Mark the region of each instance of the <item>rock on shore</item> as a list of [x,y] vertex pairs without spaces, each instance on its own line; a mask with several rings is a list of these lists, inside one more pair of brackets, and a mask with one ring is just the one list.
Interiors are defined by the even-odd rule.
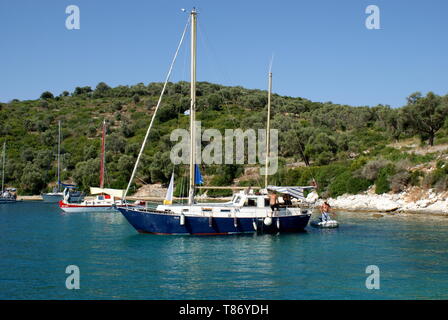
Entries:
[[[330,205],[336,209],[341,209],[345,210],[356,211],[401,212],[429,213],[448,214],[448,192],[438,193],[431,189],[424,189],[417,187],[412,187],[405,191],[397,194],[376,194],[370,190],[363,194],[353,195],[343,195],[336,198],[331,198],[327,199]],[[319,199],[317,204],[323,201]]]

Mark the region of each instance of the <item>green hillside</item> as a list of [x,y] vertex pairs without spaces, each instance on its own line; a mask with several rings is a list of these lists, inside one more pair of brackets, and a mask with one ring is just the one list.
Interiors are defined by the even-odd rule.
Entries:
[[[322,193],[333,196],[363,191],[375,183],[377,193],[392,191],[398,192],[410,184],[446,190],[448,182],[446,149],[416,153],[407,147],[398,149],[399,142],[419,139],[418,147],[426,145],[443,145],[448,143],[448,96],[440,96],[430,93],[425,96],[415,93],[408,97],[408,105],[398,109],[392,109],[388,106],[362,107],[313,102],[306,99],[272,95],[272,129],[279,129],[279,142],[280,168],[276,175],[271,177],[270,183],[289,185],[307,185],[315,178]],[[140,84],[112,88],[102,82],[93,89],[89,87],[77,87],[72,93],[67,92],[55,97],[49,92],[44,92],[38,100],[0,102],[0,142],[7,141],[6,185],[19,188],[19,194],[37,194],[50,189],[56,180],[57,120],[62,121],[62,180],[76,183],[84,190],[99,184],[99,163],[101,124],[105,117],[108,127],[106,149],[106,182],[110,188],[125,188],[162,87],[161,83]],[[197,120],[202,121],[202,128],[231,129],[265,129],[267,95],[266,91],[224,86],[202,82],[198,84],[198,105]],[[169,141],[171,130],[178,128],[188,128],[189,117],[183,113],[189,109],[189,82],[169,83],[169,85],[141,163],[133,191],[142,183],[168,182],[173,168],[168,154],[175,143]],[[242,185],[261,185],[262,178],[245,175],[245,168],[240,165],[203,166],[201,170],[209,185],[228,185],[237,182]],[[177,175],[183,175],[185,166],[176,166]],[[424,165],[433,165],[434,171],[419,170]],[[210,191],[210,194],[222,194],[227,191]],[[305,167],[303,161],[311,165]]]

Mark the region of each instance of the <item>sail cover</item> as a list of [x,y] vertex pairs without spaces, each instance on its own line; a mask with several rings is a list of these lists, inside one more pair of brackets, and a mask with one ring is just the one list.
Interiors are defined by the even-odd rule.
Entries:
[[119,198],[123,198],[123,197],[125,190],[119,189],[97,188],[99,187],[90,187],[90,192],[92,195],[97,194],[106,194]]
[[307,189],[312,189],[315,187],[309,186],[303,187],[283,186],[268,186],[267,189],[270,190],[284,194],[288,194],[295,198],[300,199],[305,199],[304,194],[304,190]]
[[199,167],[196,163],[195,166],[195,184],[198,185],[202,184],[204,183],[203,178],[200,171]]

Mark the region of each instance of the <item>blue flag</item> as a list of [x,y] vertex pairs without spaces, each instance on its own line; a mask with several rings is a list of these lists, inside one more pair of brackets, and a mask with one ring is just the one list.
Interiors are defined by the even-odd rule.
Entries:
[[195,166],[195,184],[197,185],[202,184],[204,183],[203,178],[200,172],[199,167],[196,163]]

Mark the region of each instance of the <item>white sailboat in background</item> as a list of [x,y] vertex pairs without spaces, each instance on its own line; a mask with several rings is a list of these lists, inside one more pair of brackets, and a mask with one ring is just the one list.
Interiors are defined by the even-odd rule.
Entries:
[[5,141],[3,145],[2,160],[2,181],[0,197],[0,204],[9,203],[13,203],[17,202],[16,188],[5,188],[4,179],[5,181],[5,173],[6,153],[6,143]]
[[100,187],[91,187],[89,192],[93,195],[98,195],[92,200],[85,200],[79,203],[73,203],[68,201],[69,194],[64,191],[64,199],[59,201],[60,208],[65,212],[73,213],[78,212],[109,212],[116,211],[117,207],[125,206],[126,202],[122,200],[125,190],[104,188],[105,164],[105,146],[106,124],[104,119],[102,130],[101,159],[100,157]]
[[[79,202],[83,200],[84,196],[82,192],[75,190],[77,186],[71,185],[63,184],[60,179],[60,166],[61,168],[60,159],[61,133],[61,122],[59,119],[58,124],[58,142],[57,165],[57,186],[53,190],[53,192],[41,194],[43,202],[58,202],[63,199],[66,194],[69,198],[70,202]],[[61,190],[63,186],[65,188],[62,192]]]

